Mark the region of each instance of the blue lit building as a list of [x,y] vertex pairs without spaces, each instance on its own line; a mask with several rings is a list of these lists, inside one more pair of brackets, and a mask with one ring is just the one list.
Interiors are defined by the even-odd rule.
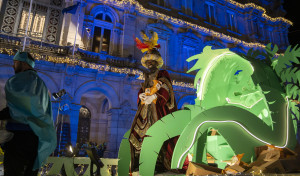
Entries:
[[[76,4],[76,2],[57,0],[34,0],[31,13],[26,50],[31,52],[38,60],[36,68],[52,93],[64,89],[68,92],[60,102],[53,99],[53,113],[57,124],[66,123],[70,125],[70,130],[64,133],[63,144],[69,141],[74,145],[78,142],[88,142],[107,143],[107,150],[104,157],[116,157],[119,145],[124,134],[130,127],[137,108],[137,93],[143,80],[140,59],[143,55],[135,46],[134,38],[139,36],[141,29],[148,33],[155,30],[158,34],[161,47],[160,52],[164,60],[163,69],[167,69],[173,80],[175,94],[178,107],[182,108],[185,104],[193,104],[196,97],[193,85],[194,73],[189,74],[185,73],[194,64],[184,61],[190,56],[200,53],[205,46],[209,45],[215,48],[229,48],[233,51],[240,53],[245,53],[251,48],[259,49],[271,42],[278,45],[282,51],[289,45],[288,36],[288,29],[292,23],[288,20],[283,18],[285,12],[282,8],[282,1],[258,0],[239,1],[227,0],[99,0],[87,0],[85,5],[78,7],[76,14],[62,13],[63,8]],[[7,79],[13,75],[12,62],[12,56],[17,50],[22,48],[29,11],[30,1],[24,0],[1,0],[0,29],[0,70],[0,109],[5,106],[4,92],[3,88]],[[74,59],[72,56],[77,24],[76,49]],[[64,138],[70,134],[70,138]]]

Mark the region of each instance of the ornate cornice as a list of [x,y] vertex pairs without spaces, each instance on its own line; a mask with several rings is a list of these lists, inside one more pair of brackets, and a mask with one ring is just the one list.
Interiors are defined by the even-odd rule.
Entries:
[[276,22],[281,21],[290,25],[294,25],[293,24],[290,20],[288,20],[282,17],[274,17],[276,18],[271,17],[266,14],[266,9],[253,3],[242,4],[233,0],[225,0],[228,2],[240,8],[244,9],[249,8],[253,8],[263,12],[261,16],[267,20],[274,22]]
[[[135,75],[136,79],[139,80],[144,80],[143,73],[140,69],[134,68],[123,67],[123,68],[107,64],[104,64],[94,63],[82,60],[78,54],[74,58],[70,55],[63,55],[51,53],[53,54],[51,55],[34,50],[30,50],[30,52],[37,61],[37,63],[41,63],[45,64],[45,62],[51,63],[62,64],[76,65],[81,67],[100,71],[117,73],[122,74],[131,75]],[[177,86],[183,88],[193,89],[193,87],[194,87],[192,83],[187,83],[179,81],[174,80],[173,82],[174,86]],[[11,56],[15,54],[17,51],[16,49],[12,49],[8,47],[7,48],[3,47],[0,47],[0,53],[2,54],[6,54]],[[114,57],[115,62],[117,62],[118,58]],[[72,68],[71,72],[74,71],[74,67],[69,67]],[[120,57],[119,60],[124,61]]]
[[[144,8],[137,0],[98,0],[107,5],[112,5],[121,8],[126,9],[130,7],[134,7],[136,11],[143,15],[163,20],[170,23],[178,26],[189,27],[197,31],[205,33],[214,37],[238,44],[240,44],[244,46],[244,47],[255,48],[264,48],[265,46],[264,44],[260,43],[255,43],[243,41],[234,37],[218,32],[215,31],[199,25],[170,16],[157,12],[153,10]],[[264,18],[273,22],[281,21],[290,25],[292,25],[292,22],[286,19],[281,17],[273,18],[267,15],[265,9],[252,3],[242,4],[232,0],[223,0],[231,4],[244,9],[249,8],[254,8],[256,9],[264,12],[263,15]]]

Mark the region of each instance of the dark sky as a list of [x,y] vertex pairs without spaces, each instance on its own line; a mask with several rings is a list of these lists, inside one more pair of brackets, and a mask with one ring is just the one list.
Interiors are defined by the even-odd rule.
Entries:
[[285,18],[293,22],[293,27],[292,25],[289,29],[289,34],[288,34],[290,45],[295,46],[296,44],[300,44],[300,8],[299,1],[293,0],[284,0],[283,8],[287,11]]

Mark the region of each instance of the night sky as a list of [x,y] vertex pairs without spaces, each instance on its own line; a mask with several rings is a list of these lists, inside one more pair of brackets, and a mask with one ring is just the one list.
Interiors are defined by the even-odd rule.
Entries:
[[285,18],[293,22],[293,27],[292,25],[289,29],[289,33],[288,35],[290,44],[293,46],[297,45],[295,44],[300,44],[299,39],[300,41],[300,5],[297,5],[299,1],[291,0],[284,0],[283,8],[287,11]]

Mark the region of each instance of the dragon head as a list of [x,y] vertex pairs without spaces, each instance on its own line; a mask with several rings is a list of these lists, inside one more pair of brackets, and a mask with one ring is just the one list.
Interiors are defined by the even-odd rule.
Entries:
[[195,105],[201,106],[204,110],[219,106],[230,105],[239,107],[251,112],[261,119],[267,124],[272,127],[272,121],[271,112],[268,105],[268,101],[266,100],[265,93],[261,87],[261,84],[255,81],[255,71],[254,66],[250,62],[239,55],[226,49],[219,49],[213,50],[210,46],[206,46],[200,54],[191,57],[186,60],[189,62],[196,59],[198,60],[195,64],[188,72],[199,70],[196,75],[194,83],[195,87],[197,90],[197,98],[195,101]]

